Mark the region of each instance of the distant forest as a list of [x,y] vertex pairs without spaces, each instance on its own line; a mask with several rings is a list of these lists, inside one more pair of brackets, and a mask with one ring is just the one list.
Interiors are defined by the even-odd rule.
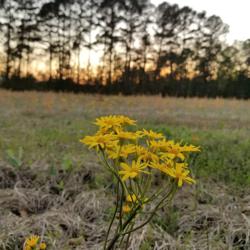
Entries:
[[194,96],[250,98],[250,39],[236,42],[231,46],[226,41],[226,35],[229,31],[229,26],[219,17],[214,15],[209,16],[204,12],[198,12],[189,7],[183,7],[165,2],[155,7],[149,0],[0,0],[0,87],[15,90],[47,90],[113,94],[155,94],[190,97]]

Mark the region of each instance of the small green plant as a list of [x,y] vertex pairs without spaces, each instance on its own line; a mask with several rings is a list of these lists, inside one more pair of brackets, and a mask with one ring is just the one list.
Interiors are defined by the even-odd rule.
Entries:
[[7,158],[10,164],[17,169],[20,169],[22,167],[23,163],[23,148],[21,147],[19,147],[17,153],[13,152],[15,151],[11,149],[6,150]]
[[64,191],[65,184],[63,180],[59,180],[61,181],[56,185],[58,189],[62,191],[63,189]]
[[[95,123],[100,128],[94,136],[87,136],[80,141],[96,151],[105,169],[113,176],[114,184],[114,189],[116,196],[116,205],[108,228],[103,250],[111,250],[117,247],[128,248],[131,233],[135,232],[143,227],[152,220],[157,211],[167,204],[171,207],[171,202],[178,188],[182,187],[184,183],[194,184],[195,181],[190,175],[187,162],[189,153],[201,151],[200,149],[192,145],[183,145],[172,140],[167,140],[162,134],[149,130],[140,130],[132,132],[127,129],[130,126],[135,126],[136,122],[128,117],[122,116],[108,116],[98,118]],[[158,188],[153,188],[152,179],[159,170],[164,176],[167,182]],[[111,228],[115,226],[114,235],[110,237]],[[138,225],[138,218],[143,222]]]
[[69,157],[65,156],[62,160],[62,168],[64,172],[71,172],[73,169],[73,164],[74,166],[73,162]]

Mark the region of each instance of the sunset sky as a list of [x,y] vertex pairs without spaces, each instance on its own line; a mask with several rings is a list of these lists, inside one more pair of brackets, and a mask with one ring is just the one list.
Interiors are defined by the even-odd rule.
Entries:
[[[167,2],[172,3],[176,3],[182,6],[189,6],[198,11],[202,11],[204,10],[210,15],[215,14],[221,17],[224,22],[230,25],[230,31],[227,37],[228,40],[231,44],[235,40],[243,40],[250,39],[250,31],[249,27],[250,21],[250,0],[237,0],[239,1],[231,0],[210,0],[206,1],[202,0],[167,0]],[[162,0],[152,0],[153,3],[156,4],[163,2]]]

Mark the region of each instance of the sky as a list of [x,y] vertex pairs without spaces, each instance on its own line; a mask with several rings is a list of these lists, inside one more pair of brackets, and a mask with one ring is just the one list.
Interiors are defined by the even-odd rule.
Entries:
[[[234,40],[243,40],[250,39],[250,30],[249,26],[250,22],[250,0],[192,0],[165,0],[171,4],[176,3],[181,7],[186,6],[192,7],[194,10],[201,11],[205,10],[209,16],[214,14],[220,16],[224,22],[230,26],[230,30],[228,36],[227,34],[227,39],[229,43],[233,43]],[[158,4],[164,1],[163,0],[152,0],[152,4],[153,3],[157,5]]]

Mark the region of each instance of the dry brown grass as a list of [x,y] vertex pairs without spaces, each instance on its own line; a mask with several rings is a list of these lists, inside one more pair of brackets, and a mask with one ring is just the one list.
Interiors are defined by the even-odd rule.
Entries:
[[4,91],[0,91],[0,111],[2,116],[20,116],[27,117],[31,116],[47,118],[46,117],[62,115],[69,118],[83,116],[89,120],[93,120],[95,117],[106,114],[125,114],[133,117],[143,122],[149,122],[162,124],[163,123],[178,125],[193,126],[200,128],[227,127],[233,128],[250,127],[250,101],[217,99],[194,98],[190,99],[169,97],[167,98],[162,98],[159,96],[129,96],[131,97],[117,96],[83,95],[55,93],[20,92],[20,93]]
[[[0,212],[1,216],[0,235],[0,249],[20,249],[25,236],[35,233],[43,236],[52,249],[101,249],[107,226],[107,209],[112,206],[112,196],[102,188],[90,189],[88,185],[89,180],[82,181],[86,175],[86,169],[67,176],[67,181],[63,190],[56,190],[51,179],[47,180],[42,177],[43,173],[30,170],[29,174],[34,177],[27,182],[25,174],[23,180],[0,190]],[[229,249],[249,249],[250,245],[250,196],[238,197],[230,194],[226,188],[215,184],[211,186],[203,185],[200,189],[187,187],[180,191],[174,202],[174,206],[179,215],[176,226],[176,231],[171,234],[159,224],[155,223],[147,226],[132,236],[129,249],[133,250],[144,249],[171,249],[185,250],[192,249],[210,249],[214,250]],[[163,208],[159,213],[159,219],[164,221],[168,214],[168,208]],[[12,170],[13,176],[18,173]]]

